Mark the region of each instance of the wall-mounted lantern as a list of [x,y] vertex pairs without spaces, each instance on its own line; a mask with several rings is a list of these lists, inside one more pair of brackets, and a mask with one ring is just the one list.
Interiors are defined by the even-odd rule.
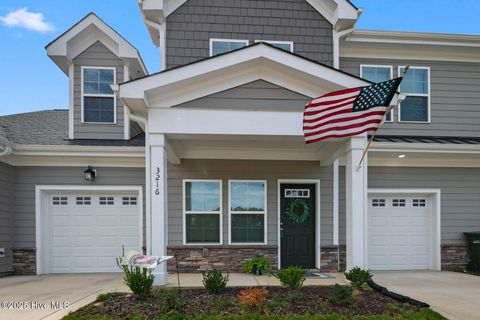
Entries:
[[84,171],[84,179],[88,181],[95,181],[95,180],[97,176],[97,170],[92,167],[93,166],[88,166],[87,170]]

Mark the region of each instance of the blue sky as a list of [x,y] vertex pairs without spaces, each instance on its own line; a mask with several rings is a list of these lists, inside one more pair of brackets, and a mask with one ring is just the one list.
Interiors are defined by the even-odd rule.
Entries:
[[[0,86],[0,115],[58,108],[68,108],[68,78],[47,56],[43,47],[91,11],[96,13],[138,48],[150,72],[159,71],[159,51],[151,42],[143,22],[135,0],[84,0],[80,1],[36,0],[25,1],[21,0],[0,0],[0,7],[0,27],[0,65],[1,69]],[[365,9],[357,28],[368,29],[480,34],[480,24],[477,19],[480,12],[480,1],[470,0],[460,0],[453,8],[451,0],[353,0],[356,5]],[[23,8],[27,8],[19,18],[26,18],[29,22],[21,26],[16,23],[18,15],[6,19],[9,13]],[[33,15],[29,13],[43,14],[43,16]]]

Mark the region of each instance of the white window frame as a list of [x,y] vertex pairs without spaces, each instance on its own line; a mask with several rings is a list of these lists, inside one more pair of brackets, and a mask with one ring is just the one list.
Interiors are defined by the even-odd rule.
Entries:
[[272,45],[277,44],[289,44],[290,46],[290,50],[289,52],[293,53],[294,51],[294,42],[292,41],[286,41],[268,40],[255,40],[255,44],[256,43],[262,42],[267,43]]
[[[409,70],[418,69],[423,70],[427,70],[427,81],[428,81],[427,85],[428,93],[426,94],[410,93],[400,92],[403,94],[407,97],[409,96],[418,97],[426,97],[427,99],[427,112],[428,114],[427,121],[414,121],[408,120],[410,121],[405,121],[401,119],[401,103],[399,104],[398,109],[398,122],[407,123],[431,123],[431,82],[430,67],[426,66],[410,66]],[[402,76],[402,72],[401,69],[407,67],[403,65],[399,65],[398,68],[398,76]]]
[[[363,80],[363,69],[364,67],[381,68],[388,68],[390,71],[390,79],[393,79],[393,66],[391,65],[384,65],[366,64],[360,64],[360,76]],[[390,111],[391,115],[391,119],[389,120],[386,119],[386,116],[385,118],[385,122],[389,123],[393,123],[395,114],[394,113],[395,108],[394,108]]]
[[210,56],[214,56],[213,53],[213,43],[216,42],[227,42],[244,43],[246,47],[247,46],[249,45],[249,40],[245,39],[228,39],[214,38],[210,38],[209,43],[209,54]]
[[[267,236],[268,235],[267,230],[268,229],[267,222],[267,211],[268,213],[267,204],[267,180],[237,180],[239,179],[233,180],[228,180],[228,235],[229,233],[228,240],[228,244],[235,246],[246,246],[267,245],[268,241]],[[256,212],[252,211],[231,211],[231,184],[236,182],[245,183],[264,183],[264,211],[260,211]],[[232,242],[232,234],[231,229],[232,225],[231,222],[232,220],[231,215],[234,214],[264,214],[264,242]]]
[[[183,213],[182,217],[183,231],[183,245],[190,246],[218,246],[223,244],[223,200],[222,193],[223,195],[222,179],[183,179],[182,184],[182,201],[183,207],[182,209]],[[194,211],[186,211],[186,184],[189,182],[215,182],[219,183],[219,193],[220,211],[204,211],[200,212]],[[219,239],[219,243],[213,242],[202,243],[198,242],[192,243],[187,242],[186,229],[186,218],[187,214],[196,214],[200,215],[205,214],[215,214],[219,215],[220,220],[219,221],[220,232]]]
[[[114,76],[113,80],[113,84],[117,84],[116,73],[116,67],[111,67],[89,66],[81,66],[81,123],[84,124],[110,125],[117,125],[117,103],[115,93],[109,94],[84,94],[84,70],[86,69],[109,70],[113,70],[113,74]],[[86,122],[84,116],[84,97],[96,97],[113,98],[114,104],[113,112],[114,112],[114,122]]]

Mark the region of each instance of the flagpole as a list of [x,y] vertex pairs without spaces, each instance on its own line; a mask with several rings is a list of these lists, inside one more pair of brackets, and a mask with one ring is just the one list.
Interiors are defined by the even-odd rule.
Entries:
[[[362,166],[362,164],[369,149],[378,131],[374,131],[374,132],[367,145],[363,152],[362,156],[356,169],[358,172]],[[410,67],[411,66],[407,65],[404,70],[401,77],[402,77],[402,80],[405,77]],[[387,114],[387,111],[384,116],[384,118]],[[383,118],[382,121],[383,123]]]

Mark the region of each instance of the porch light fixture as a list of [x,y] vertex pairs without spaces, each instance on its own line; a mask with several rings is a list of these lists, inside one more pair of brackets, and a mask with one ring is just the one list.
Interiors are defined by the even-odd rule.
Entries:
[[87,170],[84,171],[84,179],[88,181],[95,181],[95,180],[97,176],[97,170],[92,167],[93,166],[88,166]]
[[406,156],[405,154],[400,154],[399,156],[398,154],[398,158],[402,159],[407,157]]

